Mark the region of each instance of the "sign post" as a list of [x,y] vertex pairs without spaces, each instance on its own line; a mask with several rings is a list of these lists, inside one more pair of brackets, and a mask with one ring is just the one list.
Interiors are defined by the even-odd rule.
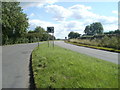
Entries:
[[54,32],[53,34],[53,48],[54,46]]
[[38,38],[38,48],[39,46],[39,36]]
[[49,46],[49,33],[48,35],[48,48]]
[[[54,46],[54,27],[47,27],[47,31],[48,33],[52,33],[53,37],[53,48]],[[49,34],[48,36],[48,48],[49,46]]]

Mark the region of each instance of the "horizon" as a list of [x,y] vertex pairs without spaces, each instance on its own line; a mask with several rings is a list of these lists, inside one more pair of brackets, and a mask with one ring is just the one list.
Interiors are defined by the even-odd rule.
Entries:
[[73,31],[76,32],[81,33],[79,34],[84,34],[84,30],[86,26],[95,22],[101,22],[103,26],[105,32],[116,30],[118,29],[118,3],[116,2],[58,2],[54,1],[50,3],[46,2],[42,3],[34,2],[21,2],[20,5],[22,6],[24,14],[25,13],[26,13],[28,18],[29,18],[29,22],[30,26],[28,30],[34,30],[34,29],[36,26],[40,26],[44,28],[46,31],[47,27],[51,26],[55,27],[55,37],[57,38],[64,39],[64,37],[68,37],[69,32]]

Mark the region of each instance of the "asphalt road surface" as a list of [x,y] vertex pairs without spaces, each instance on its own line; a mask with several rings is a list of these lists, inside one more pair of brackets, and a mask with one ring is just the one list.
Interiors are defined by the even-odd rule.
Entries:
[[33,43],[31,44],[21,44],[13,45],[3,46],[2,49],[2,88],[28,88],[29,86],[29,80],[30,78],[29,73],[30,75],[29,69],[29,65],[30,57],[31,53],[33,50],[38,44],[37,43]]
[[55,45],[57,45],[61,47],[69,49],[77,52],[91,56],[104,60],[112,62],[118,64],[119,63],[120,65],[120,62],[118,62],[118,57],[120,54],[112,52],[100,50],[89,48],[78,46],[70,44],[68,44],[63,41],[55,41]]

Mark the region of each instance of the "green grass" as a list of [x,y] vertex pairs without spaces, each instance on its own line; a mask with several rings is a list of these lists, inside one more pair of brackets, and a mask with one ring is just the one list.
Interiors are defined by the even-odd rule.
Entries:
[[120,50],[119,50],[112,48],[101,47],[89,45],[82,44],[77,42],[73,42],[69,41],[70,42],[66,41],[64,42],[72,44],[79,46],[87,47],[92,48],[103,50],[114,52],[120,53]]
[[55,46],[54,50],[52,46],[48,48],[47,43],[43,44],[42,43],[38,49],[38,47],[33,51],[32,56],[32,64],[35,82],[37,88],[117,88],[118,86],[118,65],[92,57],[82,54],[66,49],[56,46]]

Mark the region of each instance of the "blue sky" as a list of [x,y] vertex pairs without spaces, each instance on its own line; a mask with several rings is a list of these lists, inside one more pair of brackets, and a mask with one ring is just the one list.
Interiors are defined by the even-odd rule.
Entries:
[[63,38],[67,36],[70,31],[78,32],[79,33],[84,34],[84,32],[85,26],[90,24],[94,22],[101,22],[103,26],[105,32],[107,31],[114,30],[118,29],[118,3],[116,2],[57,2],[53,0],[53,2],[47,2],[47,0],[43,1],[45,2],[39,2],[35,3],[31,2],[27,3],[28,2],[22,2],[21,5],[23,8],[24,14],[25,12],[28,16],[29,20],[30,27],[29,25],[29,30],[33,30],[36,26],[41,26],[46,29],[48,25],[49,26],[54,26],[55,28],[55,34],[56,38]]

